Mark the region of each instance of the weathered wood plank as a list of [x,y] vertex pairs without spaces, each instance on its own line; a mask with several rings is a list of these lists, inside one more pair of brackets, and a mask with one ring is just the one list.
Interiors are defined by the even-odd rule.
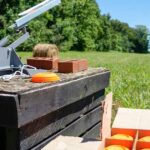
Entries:
[[3,150],[19,150],[20,149],[19,142],[19,130],[16,128],[7,128],[5,129],[6,131],[6,141],[5,139],[6,145],[6,149]]
[[1,127],[0,130],[0,150],[19,150],[19,132],[17,128],[7,128]]
[[78,120],[76,121],[68,127],[63,131],[60,133],[59,134],[66,136],[79,136],[85,132],[95,124],[99,122],[100,122],[103,111],[104,110],[100,107],[97,108],[87,114],[83,116]]
[[5,150],[6,148],[6,135],[5,128],[1,127],[0,128],[0,150]]
[[24,149],[28,147],[33,147],[31,146],[35,145],[48,137],[53,134],[63,129],[70,123],[74,121],[79,118],[86,113],[90,111],[96,107],[100,106],[102,99],[103,101],[105,97],[104,94],[104,90],[102,90],[87,97],[83,99],[65,107],[42,118],[40,118],[25,126],[21,127],[20,131],[21,135],[20,137],[22,141],[21,142],[21,147],[25,148]]
[[18,105],[17,96],[15,95],[1,94],[0,97],[0,127],[18,127],[18,121],[17,106]]
[[75,73],[64,74],[62,73],[56,73],[61,79],[61,81],[52,83],[33,83],[30,81],[31,79],[14,78],[8,82],[3,81],[5,80],[0,79],[0,93],[15,94],[22,93],[26,91],[29,91],[34,89],[38,89],[46,87],[55,85],[56,84],[67,82],[71,80],[76,80],[76,79],[91,75],[100,73],[104,72],[108,72],[108,70],[104,68],[100,68],[102,67],[98,68],[90,68],[87,70],[81,72]]
[[81,137],[85,138],[89,138],[94,139],[99,138],[100,134],[100,131],[101,123],[97,123],[99,124],[96,124],[93,128],[88,131],[83,135]]
[[19,95],[20,99],[20,106],[21,110],[19,111],[18,118],[18,125],[19,127],[24,125],[40,117],[44,116],[44,115],[57,110],[64,107],[65,106],[75,102],[96,92],[106,88],[109,84],[110,71],[97,74],[86,77],[83,77],[76,80],[66,82],[66,83],[59,84],[49,87],[42,88],[37,90],[31,90],[30,92],[26,92]]
[[[108,71],[99,74],[93,75],[87,77],[83,77],[76,80],[70,81],[52,86],[48,86],[40,89],[32,90],[28,92],[22,93],[20,95],[14,94],[0,94],[0,126],[11,127],[20,127],[28,123],[49,113],[57,110],[65,106],[75,102],[94,93],[107,87],[109,83],[109,78],[110,74]],[[4,115],[5,113],[5,119],[4,117],[3,113]]]
[[95,109],[87,114],[83,116],[79,119],[74,122],[64,129],[53,136],[49,138],[46,140],[45,140],[37,146],[31,149],[32,150],[39,150],[43,147],[49,142],[55,138],[60,135],[69,136],[79,136],[86,132],[90,128],[95,124],[99,122],[100,122],[101,119],[100,119],[102,115],[103,111],[101,107],[99,107]]

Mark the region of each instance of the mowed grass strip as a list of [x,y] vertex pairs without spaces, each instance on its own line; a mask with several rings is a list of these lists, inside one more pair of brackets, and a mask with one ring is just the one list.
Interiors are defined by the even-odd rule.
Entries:
[[[76,52],[73,51],[69,52],[61,52],[60,55],[61,59],[70,59],[81,58],[85,58],[88,60],[90,67],[104,67],[110,70],[111,72],[111,78],[110,85],[106,92],[108,92],[112,91],[114,95],[114,100],[116,107],[120,106],[132,108],[150,108],[150,54],[136,54],[130,53],[108,52]],[[26,58],[31,57],[32,53],[30,52],[18,52],[19,56],[21,56],[23,61],[25,62]]]

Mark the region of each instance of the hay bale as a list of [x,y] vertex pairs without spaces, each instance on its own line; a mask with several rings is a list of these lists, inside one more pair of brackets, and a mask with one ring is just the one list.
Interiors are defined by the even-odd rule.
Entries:
[[58,48],[55,44],[37,44],[33,49],[33,57],[45,57],[54,58],[58,58],[59,49]]

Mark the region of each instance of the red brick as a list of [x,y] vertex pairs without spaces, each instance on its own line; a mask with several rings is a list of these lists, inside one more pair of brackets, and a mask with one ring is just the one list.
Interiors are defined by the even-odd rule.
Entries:
[[79,71],[83,71],[88,69],[88,63],[86,59],[81,59],[83,60],[79,60],[79,65],[78,63]]
[[79,72],[85,70],[87,70],[88,66],[87,60],[83,60],[85,59],[81,60],[74,60],[64,61],[60,61],[58,64],[58,72],[63,73],[74,73]]
[[54,69],[58,69],[58,63],[59,59],[54,59],[39,57],[34,57],[36,58],[31,58],[27,59],[27,64],[35,67],[39,69],[44,69],[49,70]]
[[58,72],[63,73],[74,73],[78,72],[78,61],[74,60],[69,60],[71,61],[62,61],[58,63]]

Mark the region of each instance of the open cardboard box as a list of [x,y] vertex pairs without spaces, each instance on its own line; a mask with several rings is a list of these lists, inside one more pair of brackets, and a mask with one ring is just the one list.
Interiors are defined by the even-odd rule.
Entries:
[[105,147],[111,145],[121,145],[126,147],[130,149],[131,150],[141,150],[145,148],[149,148],[150,150],[150,142],[143,142],[139,141],[139,139],[146,136],[150,136],[150,115],[150,110],[135,109],[119,108],[113,124],[111,133],[112,135],[120,133],[121,134],[126,134],[132,136],[134,139],[134,141],[122,140],[114,140],[108,137],[106,138],[105,143],[106,144]]

